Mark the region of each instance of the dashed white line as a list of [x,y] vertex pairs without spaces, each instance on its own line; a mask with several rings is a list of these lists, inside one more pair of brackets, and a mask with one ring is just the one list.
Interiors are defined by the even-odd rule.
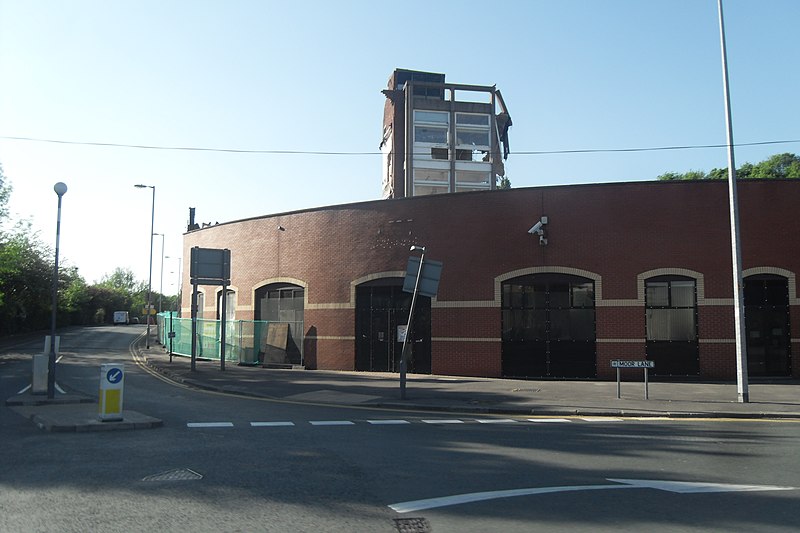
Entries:
[[[411,421],[402,419],[373,419],[356,421],[344,420],[312,420],[307,423],[313,426],[354,426],[365,422],[371,425],[407,425],[415,423],[422,423],[432,425],[444,425],[473,423],[486,424],[517,424],[521,422],[527,422],[535,424],[546,423],[571,423],[578,420],[585,422],[625,422],[626,418],[610,417],[581,417],[576,419],[558,418],[529,418],[525,420],[506,418],[470,419],[419,419]],[[185,425],[190,428],[234,428],[234,422],[190,422]],[[286,421],[253,421],[248,423],[252,427],[291,427],[296,426],[296,422]],[[667,418],[642,418],[626,419],[629,420],[670,420]]]

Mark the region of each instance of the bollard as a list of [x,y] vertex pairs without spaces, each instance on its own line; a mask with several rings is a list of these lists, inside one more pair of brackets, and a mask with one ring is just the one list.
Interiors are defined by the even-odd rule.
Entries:
[[123,404],[124,368],[123,364],[113,363],[101,364],[100,378],[99,401],[99,420],[104,422],[109,421],[119,421],[123,420],[122,412]]
[[39,395],[40,394],[47,394],[48,366],[48,354],[46,353],[33,355],[32,364],[33,368],[32,369],[31,394]]

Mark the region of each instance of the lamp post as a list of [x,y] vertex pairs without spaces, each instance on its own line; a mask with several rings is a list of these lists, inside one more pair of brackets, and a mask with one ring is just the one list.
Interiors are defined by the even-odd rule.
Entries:
[[164,255],[164,248],[165,234],[155,233],[154,232],[153,236],[160,236],[162,241],[162,250],[161,261],[160,278],[159,301],[159,313],[163,312],[162,311],[162,307],[163,285],[163,270],[164,264],[163,266],[165,256]]
[[[169,340],[169,348],[170,362],[172,362],[173,354],[173,339],[176,335],[173,328],[173,324],[175,312],[170,312],[169,325],[169,332],[168,336]],[[161,257],[172,259],[178,259],[178,295],[176,294],[175,311],[179,310],[179,297],[177,296],[180,294],[180,276],[181,258],[177,257],[163,256]],[[162,269],[163,267],[163,258],[162,260]]]
[[61,209],[62,197],[67,191],[67,186],[63,182],[59,182],[54,185],[54,190],[58,197],[57,219],[54,266],[52,282],[52,299],[51,326],[50,345],[48,361],[48,371],[47,394],[48,399],[53,399],[55,392],[55,374],[56,356],[55,352],[56,334],[57,309],[58,271]]
[[176,259],[178,262],[178,267],[177,272],[178,278],[176,300],[175,307],[175,311],[178,312],[180,311],[182,287],[182,258],[173,256],[165,256],[166,259]]
[[135,188],[152,188],[151,226],[150,231],[150,248],[149,271],[149,276],[147,297],[146,318],[147,323],[146,334],[146,348],[150,349],[150,322],[151,300],[152,276],[152,268],[154,225],[155,186],[140,184],[136,184]]
[[718,0],[718,9],[722,63],[724,96],[727,136],[729,201],[733,282],[736,361],[737,375],[737,398],[739,403],[749,403],[749,396],[745,315],[744,310],[742,260],[740,237],[740,225],[738,209],[738,200],[732,124],[726,46],[722,0]]

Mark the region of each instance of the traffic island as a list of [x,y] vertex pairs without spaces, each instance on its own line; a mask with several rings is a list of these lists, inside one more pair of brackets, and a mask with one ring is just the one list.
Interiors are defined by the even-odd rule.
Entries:
[[163,420],[142,414],[136,411],[126,410],[122,412],[122,419],[117,421],[102,421],[98,419],[97,408],[94,404],[81,403],[65,404],[50,404],[10,406],[11,410],[30,420],[41,429],[52,432],[83,432],[146,429],[158,428],[163,426]]

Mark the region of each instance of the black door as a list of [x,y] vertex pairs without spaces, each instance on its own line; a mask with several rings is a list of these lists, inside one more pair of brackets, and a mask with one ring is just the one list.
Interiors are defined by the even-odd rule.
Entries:
[[789,300],[788,279],[777,276],[759,276],[745,278],[744,293],[745,315],[745,325],[747,344],[748,373],[752,376],[786,376],[791,375]]
[[[357,287],[356,292],[356,370],[379,372],[398,372],[402,349],[401,330],[405,329],[408,319],[412,295],[402,291],[402,279],[393,279],[388,280],[384,279]],[[411,343],[411,357],[408,371],[418,373],[431,373],[430,298],[419,296],[417,299]]]
[[515,278],[502,283],[502,370],[504,376],[582,378],[596,376],[596,341],[595,330],[594,285],[592,280],[575,276],[556,274],[540,274]]
[[674,376],[699,375],[699,344],[697,322],[696,279],[680,276],[660,276],[645,280],[646,326],[646,355],[648,360],[656,362],[651,374],[661,376]]

